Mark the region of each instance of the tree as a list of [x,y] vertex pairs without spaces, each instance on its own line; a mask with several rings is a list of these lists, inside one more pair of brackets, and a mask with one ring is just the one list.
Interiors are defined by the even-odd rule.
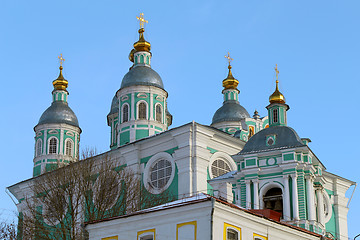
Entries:
[[[59,168],[33,179],[30,188],[30,193],[26,199],[26,209],[20,215],[19,224],[20,228],[19,235],[21,239],[73,239],[79,240],[87,238],[87,234],[84,228],[84,221],[94,221],[110,217],[126,214],[140,209],[141,205],[139,196],[140,188],[140,179],[131,169],[124,164],[113,160],[106,153],[97,158],[91,157],[81,161],[76,162],[66,166],[59,164]],[[90,156],[97,152],[90,152]]]
[[158,205],[176,199],[168,193],[163,193],[160,195],[153,195],[147,192],[141,183],[141,179],[140,175],[136,173],[139,169],[133,169],[125,164],[111,158],[110,154],[103,154],[96,156],[96,150],[86,148],[81,157],[83,160],[66,165],[58,164],[58,168],[32,179],[29,193],[25,199],[25,208],[19,215],[19,239],[70,240],[78,240],[87,239],[87,233],[84,227],[84,222],[91,222],[107,218],[131,213],[138,210]]
[[0,240],[16,240],[17,234],[17,225],[13,222],[7,223],[9,222],[3,221],[1,222],[0,223]]

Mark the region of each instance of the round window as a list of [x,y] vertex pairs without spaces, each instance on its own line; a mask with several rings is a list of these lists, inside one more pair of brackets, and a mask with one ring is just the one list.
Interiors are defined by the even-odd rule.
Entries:
[[143,179],[145,188],[152,194],[159,194],[166,190],[169,187],[173,180],[175,175],[175,163],[171,155],[165,152],[160,152],[151,157],[147,163],[144,170],[144,177]]
[[150,170],[150,184],[153,188],[160,189],[164,188],[167,183],[169,182],[171,175],[172,171],[172,167],[171,162],[164,159],[162,159],[154,163]]
[[230,167],[225,161],[221,159],[217,159],[212,163],[211,170],[213,178],[215,178],[224,174],[231,171]]

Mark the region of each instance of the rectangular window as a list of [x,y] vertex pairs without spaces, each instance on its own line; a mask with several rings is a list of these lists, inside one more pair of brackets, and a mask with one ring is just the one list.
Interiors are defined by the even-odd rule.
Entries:
[[147,230],[141,231],[137,233],[137,240],[155,240],[155,229],[151,229]]
[[278,122],[278,109],[274,109],[273,112],[273,122],[276,123]]

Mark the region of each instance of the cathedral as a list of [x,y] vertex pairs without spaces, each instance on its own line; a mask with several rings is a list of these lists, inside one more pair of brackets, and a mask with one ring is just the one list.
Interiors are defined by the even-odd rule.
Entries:
[[[108,153],[115,159],[123,162],[140,176],[141,187],[149,194],[156,196],[173,196],[174,201],[139,212],[86,224],[90,239],[160,239],[255,239],[259,240],[282,239],[347,239],[347,199],[344,194],[354,182],[329,172],[310,147],[310,138],[300,138],[295,130],[287,125],[287,112],[290,108],[278,85],[279,70],[275,67],[276,76],[275,89],[265,105],[269,115],[261,118],[256,110],[252,115],[240,104],[238,87],[239,81],[233,76],[230,55],[225,56],[228,60],[228,74],[222,82],[223,103],[214,114],[210,126],[194,122],[170,128],[173,117],[168,109],[167,98],[172,96],[166,90],[162,78],[151,66],[152,56],[150,43],[144,37],[144,16],[140,15],[139,37],[129,54],[130,66],[112,100],[106,122],[111,130]],[[18,200],[17,207],[20,214],[27,209],[24,200],[29,193],[29,187],[34,179],[57,168],[61,164],[65,166],[78,161],[81,130],[79,121],[69,105],[67,86],[68,82],[62,74],[64,58],[60,56],[59,77],[53,81],[52,104],[43,112],[35,128],[35,145],[33,177],[8,187],[9,191]],[[100,162],[102,154],[93,158]]]

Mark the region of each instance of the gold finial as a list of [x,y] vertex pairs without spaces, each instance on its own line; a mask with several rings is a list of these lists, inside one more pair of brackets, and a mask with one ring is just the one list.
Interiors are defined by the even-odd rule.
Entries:
[[62,52],[58,57],[60,64],[61,67],[62,65],[65,60],[62,55]]
[[148,23],[148,21],[144,19],[144,14],[142,13],[141,12],[139,17],[135,17],[139,20],[140,28],[144,28],[144,23]]
[[62,72],[63,68],[62,65],[65,60],[62,55],[61,53],[58,57],[60,63],[60,67],[59,68],[60,72],[58,77],[57,79],[53,81],[54,90],[62,90],[67,91],[66,89],[68,85],[68,81],[63,77]]
[[228,54],[224,56],[228,61],[230,67],[231,63],[232,59],[233,60],[230,56],[229,51]]
[[279,71],[277,67],[277,63],[275,67],[275,69],[274,67],[276,74],[276,81],[278,84],[278,79]]
[[239,83],[238,80],[233,77],[231,70],[232,66],[231,65],[231,61],[234,60],[230,57],[230,53],[228,51],[228,54],[224,56],[227,60],[229,65],[228,66],[229,71],[228,74],[227,78],[223,80],[223,87],[226,89],[236,89]]
[[278,84],[279,83],[278,79],[279,71],[276,63],[275,69],[274,67],[276,74],[276,88],[274,92],[269,98],[270,103],[281,103],[285,104],[286,101],[284,95],[279,91]]

